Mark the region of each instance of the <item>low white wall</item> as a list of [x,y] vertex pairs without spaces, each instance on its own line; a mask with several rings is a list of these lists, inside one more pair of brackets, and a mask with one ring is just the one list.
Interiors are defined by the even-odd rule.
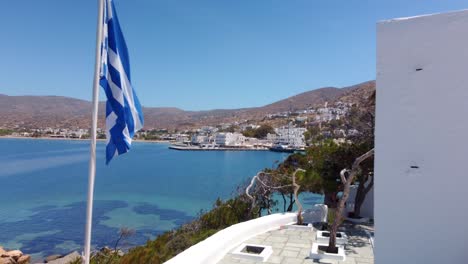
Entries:
[[165,263],[168,264],[198,264],[207,264],[216,263],[224,257],[230,251],[243,242],[257,235],[280,228],[280,226],[290,224],[296,222],[296,213],[282,213],[280,214],[275,214],[262,217],[237,224],[234,225],[220,231],[206,239],[189,248],[176,256]]

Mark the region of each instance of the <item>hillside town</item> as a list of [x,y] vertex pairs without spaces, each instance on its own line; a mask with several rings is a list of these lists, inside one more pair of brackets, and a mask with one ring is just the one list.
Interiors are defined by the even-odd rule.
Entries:
[[[217,125],[196,127],[179,131],[175,129],[171,130],[162,128],[146,128],[138,132],[135,136],[136,140],[169,142],[173,144],[170,148],[178,150],[215,150],[219,149],[228,150],[271,150],[285,152],[292,152],[298,150],[303,150],[306,146],[311,144],[314,138],[330,138],[339,143],[344,143],[351,137],[359,135],[360,131],[349,123],[354,108],[352,103],[346,103],[339,101],[331,104],[327,103],[316,107],[310,107],[306,109],[268,114],[259,120],[240,120],[230,123],[222,123]],[[28,128],[17,125],[13,129],[0,127],[0,136],[42,138],[73,139],[89,139],[89,129],[75,127],[65,128],[55,128],[51,127],[39,128]],[[104,128],[98,128],[98,139],[106,139]]]

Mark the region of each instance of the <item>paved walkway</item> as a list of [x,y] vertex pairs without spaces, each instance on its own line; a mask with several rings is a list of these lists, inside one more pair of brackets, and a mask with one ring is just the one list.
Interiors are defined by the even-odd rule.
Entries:
[[273,252],[266,262],[257,262],[250,260],[239,258],[229,253],[217,264],[251,263],[254,264],[266,263],[271,264],[306,264],[319,263],[342,264],[365,264],[374,263],[374,257],[372,248],[365,230],[369,230],[373,231],[373,227],[364,225],[360,225],[344,224],[342,230],[348,234],[349,240],[346,249],[346,261],[322,260],[321,261],[309,259],[309,255],[312,244],[315,240],[315,231],[302,231],[290,229],[284,229],[271,231],[257,236],[244,242],[248,243],[272,246]]

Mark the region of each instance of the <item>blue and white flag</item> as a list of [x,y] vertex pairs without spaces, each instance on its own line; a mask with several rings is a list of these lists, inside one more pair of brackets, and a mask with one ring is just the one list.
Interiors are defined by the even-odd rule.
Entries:
[[106,133],[107,137],[106,154],[106,163],[107,165],[114,156],[128,152],[134,135],[139,130],[143,127],[143,114],[141,106],[134,89],[131,84],[130,65],[127,47],[119,23],[116,11],[112,0],[105,0],[103,22],[103,30],[101,54],[100,84],[103,88],[107,97],[106,110]]

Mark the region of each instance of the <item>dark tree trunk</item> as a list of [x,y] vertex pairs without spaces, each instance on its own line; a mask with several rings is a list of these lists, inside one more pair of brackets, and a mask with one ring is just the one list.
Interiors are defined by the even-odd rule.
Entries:
[[335,253],[336,243],[336,236],[338,229],[338,228],[342,221],[343,216],[342,215],[345,205],[349,195],[350,184],[349,181],[352,180],[350,176],[350,178],[346,183],[343,191],[343,195],[341,199],[340,199],[335,211],[335,216],[334,221],[330,229],[330,234],[329,245],[327,249],[328,254],[329,253]]
[[328,192],[324,194],[324,204],[328,206],[328,208],[337,208],[338,203],[337,192]]
[[287,209],[287,212],[292,212],[294,203],[295,203],[295,200],[293,198],[293,193],[290,193],[289,201],[289,205]]
[[267,206],[267,214],[270,215],[271,215],[272,211],[271,210],[271,201],[268,197],[267,200],[267,204],[266,202]]
[[359,183],[354,203],[354,217],[360,217],[360,213],[362,205],[368,193],[372,188],[374,184],[374,176],[371,176],[371,179],[368,185],[366,187],[365,184],[366,182]]
[[283,212],[286,212],[286,203],[287,203],[284,193],[281,193],[283,200]]
[[[337,209],[335,211],[335,218],[333,223],[330,229],[330,236],[329,243],[328,247],[326,251],[329,253],[334,253],[336,246],[336,236],[338,228],[341,223],[343,215],[345,204],[349,196],[350,186],[354,179],[360,171],[360,164],[365,160],[374,155],[374,149],[371,150],[362,155],[355,160],[350,171],[345,169],[340,173],[341,180],[344,186],[343,189],[343,195],[339,201]],[[347,179],[345,175],[349,171],[349,176]]]
[[298,192],[300,188],[300,185],[296,183],[296,176],[297,172],[301,171],[305,171],[301,169],[295,169],[297,170],[293,173],[292,180],[292,184],[294,187],[294,194],[295,200],[297,204],[298,209],[297,216],[297,224],[302,225],[303,223],[303,219],[302,212],[303,208],[302,205],[299,200],[298,196]]
[[360,181],[357,189],[355,198],[354,203],[353,217],[357,218],[360,216],[360,212],[363,201],[364,203],[365,193],[364,195],[365,183]]
[[255,219],[254,212],[256,201],[255,197],[252,197],[252,202],[249,210],[249,214],[253,220],[254,217]]

